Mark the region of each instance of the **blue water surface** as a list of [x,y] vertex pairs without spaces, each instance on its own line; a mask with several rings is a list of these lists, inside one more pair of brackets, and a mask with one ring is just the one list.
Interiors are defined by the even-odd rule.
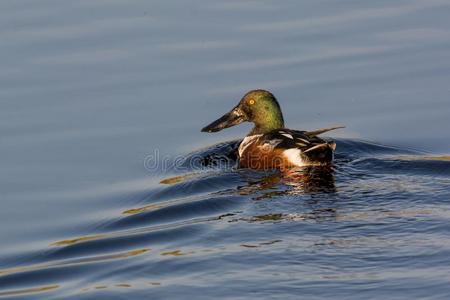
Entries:
[[[202,1],[121,1],[2,0],[0,4],[0,298],[23,299],[450,299],[450,120],[450,2],[445,0],[343,1],[320,0]],[[233,154],[239,140],[251,129],[247,124],[215,134],[200,133],[200,129],[233,107],[246,91],[258,88],[270,89],[279,99],[288,128],[309,130],[344,124],[346,128],[328,134],[337,141],[336,162],[332,169],[308,168],[285,174],[235,169],[233,157],[224,164],[217,156]]]

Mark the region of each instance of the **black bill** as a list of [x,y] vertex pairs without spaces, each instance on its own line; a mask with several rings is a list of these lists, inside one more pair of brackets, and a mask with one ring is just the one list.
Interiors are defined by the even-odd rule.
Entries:
[[237,125],[245,121],[245,116],[240,109],[236,107],[228,113],[223,116],[202,129],[201,131],[204,132],[216,132],[221,130],[227,128]]

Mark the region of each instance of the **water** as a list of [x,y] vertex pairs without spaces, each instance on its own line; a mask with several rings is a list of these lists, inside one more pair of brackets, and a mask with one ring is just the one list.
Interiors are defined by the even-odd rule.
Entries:
[[[449,203],[450,195],[449,127],[450,101],[450,2],[441,0],[401,1],[198,1],[41,1],[5,0],[0,2],[0,156],[1,160],[0,179],[0,298],[35,299],[207,299],[214,298],[262,299],[448,299],[450,275]],[[247,124],[216,134],[199,133],[200,129],[231,108],[247,90],[256,88],[270,89],[279,99],[289,128],[307,130],[343,124],[347,128],[329,134],[337,140],[337,160],[332,170],[304,169],[285,177],[275,172],[260,173],[215,164],[214,155],[228,153],[237,143],[228,141],[241,138],[251,129]]]

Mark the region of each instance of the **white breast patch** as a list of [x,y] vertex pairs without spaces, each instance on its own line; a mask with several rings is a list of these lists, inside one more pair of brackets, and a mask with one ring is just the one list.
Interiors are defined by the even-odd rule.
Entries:
[[251,135],[253,136],[248,136],[244,138],[240,145],[238,150],[239,154],[239,157],[241,157],[244,151],[254,142],[260,137],[262,136],[260,135]]

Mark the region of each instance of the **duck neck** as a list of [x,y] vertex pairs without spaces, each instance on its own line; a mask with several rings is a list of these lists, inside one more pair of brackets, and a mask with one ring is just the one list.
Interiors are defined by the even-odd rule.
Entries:
[[266,119],[266,121],[264,122],[254,122],[254,126],[252,130],[250,131],[249,135],[254,135],[265,134],[276,129],[284,128],[284,121],[282,116],[281,113],[277,116],[272,118]]

